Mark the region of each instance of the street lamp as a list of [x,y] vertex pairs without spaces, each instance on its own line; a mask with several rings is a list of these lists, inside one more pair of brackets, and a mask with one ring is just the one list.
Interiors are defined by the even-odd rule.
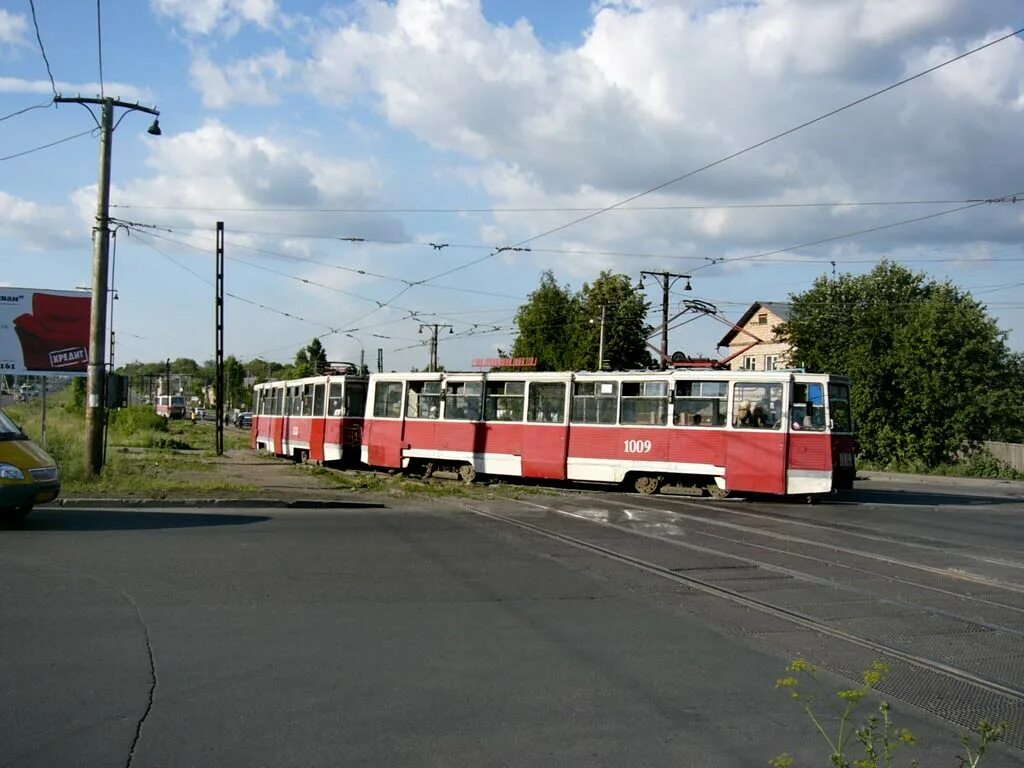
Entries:
[[360,346],[360,365],[359,374],[363,375],[365,371],[365,348],[363,342],[356,336],[351,333],[345,333],[345,336],[356,340]]
[[[599,340],[598,363],[597,371],[604,371],[604,347],[605,331],[606,309],[606,305],[602,304],[601,307],[600,330]],[[588,323],[594,324],[596,319],[590,318]]]

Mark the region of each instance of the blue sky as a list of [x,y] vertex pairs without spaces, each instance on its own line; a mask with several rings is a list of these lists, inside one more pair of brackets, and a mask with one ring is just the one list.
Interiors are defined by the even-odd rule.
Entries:
[[[313,3],[278,0],[143,0],[101,4],[103,93],[160,108],[162,137],[147,136],[148,115],[127,113],[114,134],[111,215],[136,227],[117,231],[114,317],[117,361],[213,357],[214,222],[225,221],[227,266],[226,346],[230,355],[288,360],[317,334],[334,360],[374,360],[380,347],[388,370],[427,364],[422,322],[451,324],[455,332],[441,337],[440,360],[452,370],[511,346],[513,315],[546,268],[574,288],[608,268],[638,278],[642,269],[692,273],[692,293],[674,287],[672,302],[701,298],[735,319],[754,300],[783,301],[825,272],[863,273],[884,257],[973,291],[1022,350],[1024,203],[989,204],[847,238],[839,236],[958,208],[962,201],[1024,192],[1024,41],[1016,37],[752,152],[549,236],[544,232],[672,179],[1022,26],[1018,0],[772,0],[738,3],[702,0],[517,1],[417,0]],[[0,236],[6,285],[69,290],[91,282],[91,231],[96,199],[98,141],[87,135],[0,163]],[[83,0],[35,0],[39,30],[57,89],[62,95],[98,96],[100,81],[96,3]],[[0,0],[0,118],[53,96],[26,0]],[[0,121],[0,158],[60,140],[95,126],[84,108],[69,104],[36,109]],[[704,318],[672,333],[671,348],[712,356],[724,326]],[[490,254],[528,239],[533,251]]]

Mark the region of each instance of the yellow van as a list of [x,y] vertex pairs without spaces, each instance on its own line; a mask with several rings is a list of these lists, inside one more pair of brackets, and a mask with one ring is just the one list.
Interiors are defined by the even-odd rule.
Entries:
[[0,409],[0,515],[7,520],[18,520],[24,518],[35,505],[52,501],[59,495],[60,487],[57,468],[54,459],[30,440],[4,412]]

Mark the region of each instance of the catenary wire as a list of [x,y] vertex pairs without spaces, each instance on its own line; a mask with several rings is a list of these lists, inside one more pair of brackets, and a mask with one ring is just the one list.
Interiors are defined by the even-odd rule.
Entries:
[[0,157],[0,162],[24,156],[36,152],[67,142],[85,135],[93,133],[96,129],[91,129],[69,136],[59,140],[6,156]]
[[[446,208],[307,208],[285,207],[248,207],[112,204],[110,208],[202,212],[326,214],[420,214],[515,213],[586,212],[601,211],[601,207],[512,207],[474,208],[468,207]],[[608,209],[608,212],[665,211],[690,210],[816,208],[847,207],[880,207],[951,204],[981,202],[978,198],[890,201],[852,201],[773,203],[724,203],[630,206]]]
[[0,122],[2,122],[33,110],[47,108],[54,105],[54,101],[52,99],[44,103],[33,105],[26,107],[1,117],[0,118]]
[[[521,247],[596,217],[705,171],[718,166],[798,131],[834,116],[876,97],[900,87],[956,62],[1024,32],[1022,27],[898,81],[825,113],[787,129],[730,154],[628,197],[618,202],[517,242],[512,248]],[[450,274],[455,271],[471,267],[496,256],[500,251],[496,250],[491,253],[453,269],[444,271],[428,281]]]
[[104,82],[103,61],[102,27],[101,18],[101,0],[96,0],[97,43],[98,42],[97,52],[98,54],[98,61],[100,92],[101,98],[105,98]]
[[43,58],[53,93],[55,99],[58,95],[55,84],[50,65],[42,40],[38,22],[34,0],[29,0],[31,10],[31,14],[40,51]]

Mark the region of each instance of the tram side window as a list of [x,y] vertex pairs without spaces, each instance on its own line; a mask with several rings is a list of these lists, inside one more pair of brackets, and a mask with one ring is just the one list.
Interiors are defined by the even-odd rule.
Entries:
[[343,390],[343,386],[341,382],[332,382],[329,384],[328,399],[328,405],[327,416],[339,416],[343,415],[342,407],[343,405],[343,399],[342,394]]
[[733,385],[733,426],[745,429],[780,429],[782,422],[781,415],[782,383],[744,383]]
[[853,432],[852,417],[849,400],[849,388],[846,384],[830,383],[828,386],[830,427],[833,432]]
[[353,418],[362,418],[365,413],[368,384],[365,380],[358,380],[346,379],[344,386],[344,414]]
[[301,414],[308,416],[313,414],[313,408],[314,384],[305,384],[302,389],[302,396],[301,400],[302,404],[302,409]]
[[297,386],[289,387],[290,411],[289,410],[290,415],[296,416],[301,415],[302,402],[301,391],[301,387]]
[[618,399],[618,381],[599,381],[597,382],[575,382],[574,389],[571,419],[573,423],[598,424],[615,424]]
[[565,399],[566,385],[560,382],[550,383],[539,383],[535,382],[530,384],[528,402],[528,422],[564,423]]
[[667,424],[668,402],[668,381],[650,381],[634,382],[624,381],[621,386],[622,398],[622,405],[620,419],[620,424],[653,425],[663,425]]
[[486,382],[485,419],[489,421],[522,421],[525,392],[525,381],[496,381],[498,382]]
[[316,416],[324,416],[325,394],[326,388],[324,384],[316,384],[314,389],[313,410],[313,414]]
[[791,423],[792,430],[817,431],[823,431],[825,427],[825,413],[823,384],[817,383],[804,383],[796,382],[794,387]]
[[448,382],[445,401],[445,418],[449,419],[477,421],[481,418],[482,382],[476,381],[469,382]]
[[409,381],[408,385],[407,398],[407,408],[406,412],[407,418],[436,419],[440,417],[440,399],[441,385],[439,381]]
[[285,411],[285,389],[283,386],[275,389],[274,392],[273,410],[272,411],[273,415],[280,416],[284,415]]
[[708,427],[715,426],[725,426],[727,418],[727,383],[719,381],[677,381],[675,387],[674,420],[675,425]]
[[377,382],[375,388],[374,417],[398,418],[401,416],[402,394],[402,382]]

